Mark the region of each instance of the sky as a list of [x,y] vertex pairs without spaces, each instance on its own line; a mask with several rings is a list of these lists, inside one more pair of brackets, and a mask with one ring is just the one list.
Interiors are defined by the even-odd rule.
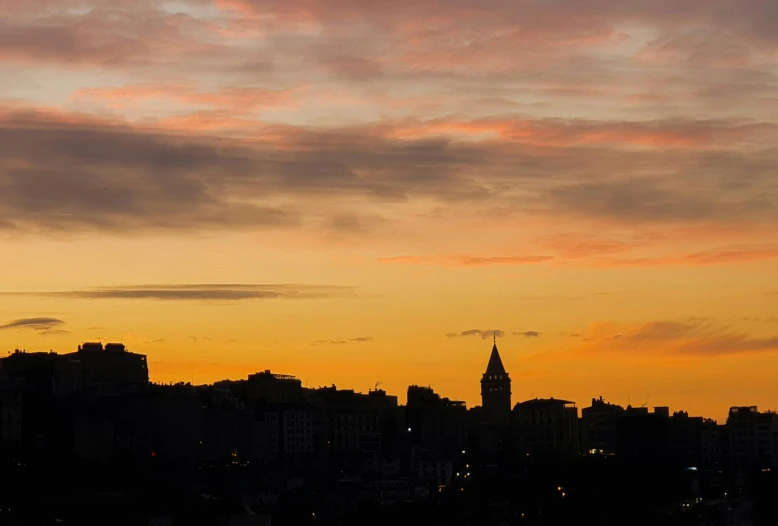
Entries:
[[403,399],[408,384],[430,385],[442,395],[475,405],[494,336],[513,382],[513,402],[536,397],[566,398],[585,408],[594,396],[624,405],[664,406],[722,420],[733,404],[778,409],[778,107],[778,5],[774,0],[329,0],[0,0],[0,263],[0,349],[74,351],[82,341],[123,341],[131,351],[148,355],[152,381],[207,383],[266,370],[299,376],[308,387],[331,384],[364,392],[378,385]]

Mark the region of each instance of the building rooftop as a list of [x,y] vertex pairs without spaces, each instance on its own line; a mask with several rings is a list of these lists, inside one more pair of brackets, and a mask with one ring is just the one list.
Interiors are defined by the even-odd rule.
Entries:
[[249,375],[248,379],[249,381],[253,379],[271,378],[277,380],[288,380],[299,381],[299,379],[293,375],[290,375],[273,373],[268,368],[267,370]]
[[569,405],[574,406],[575,402],[559,399],[552,398],[546,399],[541,399],[537,398],[518,403],[517,405],[521,406],[556,405]]

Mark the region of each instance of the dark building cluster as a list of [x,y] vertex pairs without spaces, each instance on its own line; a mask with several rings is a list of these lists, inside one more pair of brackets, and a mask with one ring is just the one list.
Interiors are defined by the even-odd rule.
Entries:
[[662,407],[622,407],[597,398],[579,412],[574,402],[552,398],[512,403],[511,382],[495,343],[481,379],[482,405],[468,409],[464,402],[444,398],[430,387],[409,385],[405,405],[377,386],[366,394],[334,387],[305,388],[297,377],[262,371],[237,381],[227,380],[208,385],[149,383],[147,358],[116,344],[85,343],[71,354],[14,352],[0,360],[0,439],[4,493],[0,500],[0,524],[83,524],[101,520],[114,524],[429,524],[565,524],[588,517],[601,524],[725,524],[729,519],[757,525],[774,518],[757,497],[774,486],[772,471],[778,470],[778,414],[753,407],[732,407],[725,424]]

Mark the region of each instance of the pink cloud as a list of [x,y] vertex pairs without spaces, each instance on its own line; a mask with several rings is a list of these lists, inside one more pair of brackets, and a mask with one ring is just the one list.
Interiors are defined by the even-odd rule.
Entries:
[[200,107],[208,107],[232,110],[249,111],[273,108],[285,108],[294,107],[308,87],[304,86],[287,89],[269,89],[228,87],[209,92],[196,90],[193,86],[185,85],[163,84],[161,85],[138,85],[104,88],[81,88],[73,94],[74,100],[88,102],[93,101],[102,102],[113,108],[122,108],[142,101],[155,100],[171,100]]
[[465,267],[479,267],[499,265],[530,265],[545,262],[553,259],[552,256],[537,255],[519,256],[480,256],[458,255],[451,255],[449,256],[403,256],[383,258],[379,259],[379,262],[386,263],[409,264],[438,264]]
[[674,120],[639,122],[603,122],[582,120],[546,119],[537,120],[501,118],[467,120],[441,119],[403,124],[388,128],[388,132],[405,139],[415,139],[439,135],[448,135],[460,138],[490,139],[497,138],[545,146],[565,146],[593,144],[619,144],[646,147],[707,148],[714,147],[730,147],[734,144],[767,143],[778,130],[778,126],[771,123],[720,121],[690,121]]
[[664,266],[701,266],[731,264],[737,264],[778,259],[778,247],[772,246],[765,247],[727,248],[713,249],[677,256],[618,258],[604,258],[597,261],[595,266],[608,267],[641,267]]

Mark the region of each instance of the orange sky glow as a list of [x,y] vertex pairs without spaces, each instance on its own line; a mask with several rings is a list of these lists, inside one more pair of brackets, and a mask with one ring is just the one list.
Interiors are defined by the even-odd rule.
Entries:
[[778,409],[778,122],[778,3],[761,0],[610,0],[382,1],[332,0],[0,0],[0,290],[0,349],[73,351],[84,340],[123,341],[131,351],[148,354],[152,380],[211,382],[264,370],[297,375],[309,386],[330,385],[366,391],[377,384],[402,398],[409,383],[430,385],[443,395],[475,405],[494,334],[513,383],[513,402],[537,396],[567,398],[584,408],[594,396],[625,405],[663,405],[722,420],[732,404]]

